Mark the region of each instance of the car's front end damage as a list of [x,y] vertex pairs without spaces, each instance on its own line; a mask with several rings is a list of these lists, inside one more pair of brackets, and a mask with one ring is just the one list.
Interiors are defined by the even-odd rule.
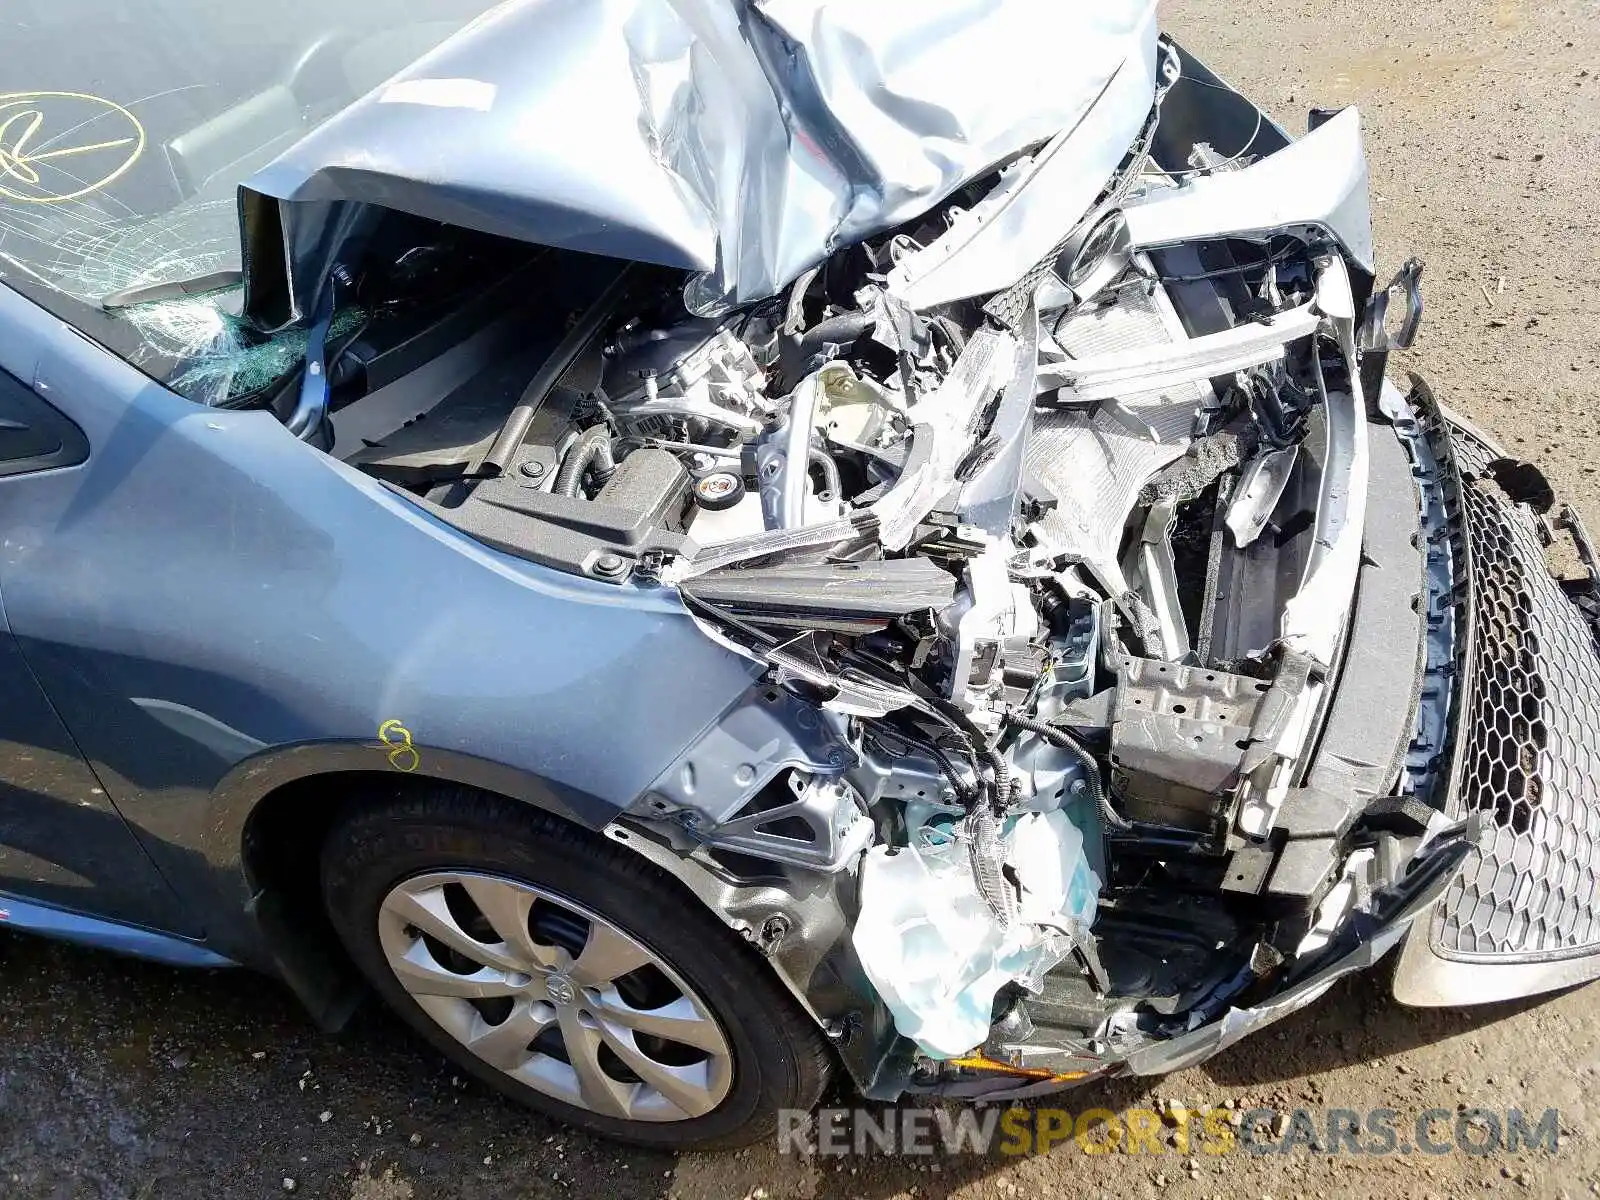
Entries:
[[[1372,367],[1421,311],[1414,263],[1374,305],[1357,114],[1337,113],[1301,142],[1215,167],[1215,145],[1240,145],[1233,93],[1222,128],[1208,128],[1209,76],[1184,91],[1181,53],[1165,45],[1152,119],[1082,220],[1010,289],[919,309],[903,297],[925,283],[921,259],[952,260],[940,240],[967,235],[962,215],[859,291],[858,341],[800,378],[776,436],[757,446],[754,463],[863,454],[848,470],[807,470],[804,497],[782,496],[761,530],[642,565],[676,588],[705,632],[769,668],[748,697],[666,770],[612,832],[674,872],[764,952],[834,1037],[861,1085],[884,1098],[909,1089],[973,1096],[1014,1095],[1121,1070],[1160,1072],[1200,1059],[1392,949],[1441,894],[1470,850],[1470,825],[1447,799],[1456,669],[1427,659],[1463,651],[1438,614],[1460,603],[1459,582],[1430,560],[1424,505],[1453,487],[1414,410]],[[1163,134],[1160,120],[1179,107],[1191,135]],[[902,461],[875,475],[883,449]],[[869,488],[835,483],[861,471]]]
[[753,440],[763,527],[639,564],[677,589],[705,632],[768,668],[749,696],[663,773],[611,832],[680,877],[766,956],[827,1030],[869,1094],[1020,1095],[1115,1072],[1158,1073],[1195,1063],[1402,945],[1401,998],[1461,1004],[1589,977],[1587,713],[1597,661],[1585,581],[1559,585],[1542,562],[1549,499],[1497,485],[1509,462],[1441,411],[1420,384],[1403,393],[1383,378],[1387,352],[1414,336],[1421,307],[1416,263],[1376,292],[1357,113],[1320,114],[1298,142],[1263,140],[1268,123],[1173,46],[1162,45],[1151,119],[1078,223],[1008,287],[973,297],[937,287],[1016,192],[983,198],[923,236],[903,234],[854,286],[854,302],[807,310],[804,283],[790,291],[776,351],[821,325],[845,330],[795,373],[775,430]]
[[[591,24],[572,6],[505,5],[295,145],[243,191],[245,314],[258,330],[310,323],[303,380],[273,402],[292,431],[412,496],[435,518],[508,554],[613,587],[617,605],[677,603],[713,653],[743,660],[751,686],[628,799],[605,833],[673,875],[770,963],[868,1094],[1014,1095],[1117,1072],[1156,1073],[1198,1061],[1400,946],[1402,999],[1454,1004],[1546,989],[1600,974],[1600,909],[1591,877],[1600,728],[1595,563],[1581,526],[1531,468],[1511,461],[1413,385],[1386,380],[1387,354],[1410,343],[1421,313],[1419,264],[1377,275],[1358,112],[1316,112],[1296,140],[1155,29],[1153,6],[1121,2],[1091,17],[1021,2],[982,16],[889,19],[809,2],[612,4]],[[370,282],[390,212],[552,249],[567,296],[544,318],[559,336],[500,392],[457,389],[415,418],[352,441],[329,395],[342,302]],[[1573,535],[1588,575],[1559,582],[1542,557],[1563,530]],[[553,124],[581,81],[598,97],[580,143]],[[949,73],[965,46],[985,50],[970,79]],[[526,69],[530,53],[562,59],[560,76]]]

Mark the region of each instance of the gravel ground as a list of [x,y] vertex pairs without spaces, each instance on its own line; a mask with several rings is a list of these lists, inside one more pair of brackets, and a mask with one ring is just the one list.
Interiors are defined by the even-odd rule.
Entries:
[[[300,1195],[379,1200],[442,1196],[902,1197],[1091,1195],[1204,1197],[1345,1195],[1600,1194],[1600,1140],[1587,1105],[1600,1060],[1594,990],[1460,1014],[1405,1010],[1391,1003],[1380,979],[1346,982],[1308,1011],[1200,1068],[1161,1080],[1088,1090],[1061,1101],[1075,1109],[1178,1103],[1398,1108],[1406,1121],[1428,1106],[1559,1107],[1566,1132],[1558,1155],[1363,1158],[1302,1153],[1283,1158],[1086,1156],[1070,1145],[1038,1158],[806,1163],[763,1147],[735,1156],[673,1158],[610,1148],[531,1117],[460,1079],[380,1013],[366,1013],[341,1037],[319,1035],[278,985],[239,974],[189,974],[5,936],[0,957],[0,1196],[234,1197]],[[1591,448],[1600,438],[1600,326],[1593,182],[1600,155],[1600,7],[1592,0],[1393,0],[1385,4],[1184,0],[1167,5],[1166,25],[1218,70],[1292,126],[1308,106],[1359,103],[1366,115],[1380,256],[1390,265],[1415,252],[1428,261],[1425,336],[1404,365],[1425,372],[1441,395],[1549,471],[1600,529],[1600,487]]]

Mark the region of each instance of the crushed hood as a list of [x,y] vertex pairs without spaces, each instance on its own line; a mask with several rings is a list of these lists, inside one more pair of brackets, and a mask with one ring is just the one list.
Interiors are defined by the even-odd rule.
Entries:
[[694,271],[686,299],[702,311],[770,296],[832,251],[902,223],[1015,153],[1080,124],[1120,123],[1130,139],[1149,104],[1149,88],[1107,87],[1128,72],[1154,78],[1155,0],[921,0],[914,6],[844,0],[507,0],[322,125],[248,180],[240,190],[247,313],[266,326],[282,325],[312,311],[329,269],[368,206],[380,206],[520,240]]

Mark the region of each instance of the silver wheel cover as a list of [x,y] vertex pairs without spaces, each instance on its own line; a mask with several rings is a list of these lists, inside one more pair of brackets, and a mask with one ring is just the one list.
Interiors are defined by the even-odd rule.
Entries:
[[615,1119],[662,1122],[684,1120],[710,1113],[725,1099],[732,1082],[732,1053],[727,1038],[708,1008],[670,964],[612,922],[571,901],[519,881],[490,874],[450,871],[418,875],[396,885],[381,902],[377,928],[383,952],[398,982],[435,1023],[484,1062],[554,1099]]

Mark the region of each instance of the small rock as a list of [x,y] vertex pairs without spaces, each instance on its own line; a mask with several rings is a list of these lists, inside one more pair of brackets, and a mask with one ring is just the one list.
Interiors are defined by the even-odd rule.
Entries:
[[320,1123],[326,1124],[331,1120],[333,1115],[330,1110],[324,1110],[319,1115],[318,1119]]
[[418,1133],[412,1133],[408,1140],[410,1145],[414,1146],[421,1146],[423,1142],[422,1134]]
[[292,1192],[296,1190],[297,1184],[294,1178],[285,1176],[282,1180],[281,1185],[283,1190],[287,1192]]

